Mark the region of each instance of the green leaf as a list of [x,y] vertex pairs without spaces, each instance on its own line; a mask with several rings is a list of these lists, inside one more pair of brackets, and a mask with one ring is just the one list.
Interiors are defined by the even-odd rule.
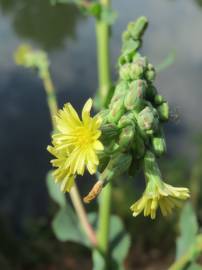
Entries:
[[198,231],[198,225],[196,216],[192,207],[190,203],[187,203],[184,207],[181,214],[179,228],[180,226],[180,236],[177,240],[177,244],[176,259],[177,259],[183,255],[186,251],[188,251],[192,244],[195,242],[197,233]]
[[105,262],[104,258],[101,253],[97,250],[93,250],[92,256],[93,264],[93,270],[100,270],[105,269]]
[[173,49],[173,51],[171,51],[163,61],[156,67],[156,71],[159,72],[163,71],[164,70],[170,66],[175,62],[176,57],[176,53]]
[[58,204],[59,204],[60,207],[64,207],[66,205],[66,201],[65,194],[61,192],[60,187],[59,189],[59,185],[56,184],[52,175],[52,171],[49,171],[46,177],[46,182],[49,194],[52,199]]
[[89,247],[89,243],[80,225],[79,221],[77,217],[70,206],[67,203],[66,207],[61,208],[57,214],[56,215],[52,223],[52,227],[55,234],[58,240],[63,241],[71,241],[76,242],[82,244]]
[[[114,267],[111,268],[114,269],[124,269],[124,265],[123,264],[126,257],[128,253],[130,245],[130,237],[128,233],[127,233],[121,220],[118,216],[113,216],[111,217],[110,226],[110,245],[112,257],[114,265]],[[116,264],[118,268],[115,268],[115,266]]]
[[[63,241],[70,241],[78,243],[90,248],[91,248],[91,244],[88,239],[78,219],[71,206],[67,203],[65,207],[61,208],[56,215],[52,223],[52,227],[55,234],[58,240]],[[87,215],[90,223],[94,228],[96,227],[96,223],[97,215],[96,213],[91,213]]]
[[185,270],[202,270],[202,266],[198,265],[200,264],[193,263]]
[[[112,215],[110,221],[110,234],[109,238],[110,242],[110,248],[112,263],[110,269],[123,270],[124,268],[124,261],[128,253],[128,252],[130,245],[130,238],[128,233],[127,233],[121,220],[118,216]],[[93,270],[100,270],[104,268],[104,259],[102,255],[102,254],[97,251],[93,251]]]

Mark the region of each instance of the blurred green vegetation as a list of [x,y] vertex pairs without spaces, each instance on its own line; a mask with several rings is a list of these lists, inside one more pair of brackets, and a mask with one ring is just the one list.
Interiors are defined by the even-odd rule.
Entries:
[[63,46],[67,39],[76,39],[76,27],[78,22],[84,19],[78,9],[73,5],[62,5],[50,6],[50,0],[7,0],[0,0],[0,7],[2,14],[12,16],[13,29],[14,29],[19,37],[34,41],[39,46],[47,50],[51,50]]
[[195,2],[199,5],[197,6],[202,7],[202,0],[195,0]]

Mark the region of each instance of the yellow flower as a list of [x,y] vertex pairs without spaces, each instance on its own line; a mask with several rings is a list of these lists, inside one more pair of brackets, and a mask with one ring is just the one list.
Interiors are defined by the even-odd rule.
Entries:
[[57,168],[54,173],[55,178],[57,182],[61,182],[61,190],[65,192],[65,191],[69,191],[74,183],[74,179],[76,175],[83,175],[86,167],[90,174],[94,174],[96,172],[99,162],[97,154],[98,151],[102,151],[103,147],[102,143],[98,140],[101,134],[100,128],[101,122],[101,118],[97,116],[93,117],[90,116],[90,112],[92,105],[92,99],[89,99],[85,104],[82,111],[82,119],[80,119],[77,113],[71,105],[70,103],[66,104],[62,110],[59,110],[58,114],[55,118],[56,122],[57,132],[52,135],[53,146],[48,146],[48,151],[57,158],[51,161],[53,166]]
[[176,207],[180,207],[181,205],[181,200],[185,200],[190,197],[188,188],[184,188],[174,187],[161,181],[157,181],[153,180],[150,181],[149,181],[145,190],[142,197],[136,202],[132,205],[130,209],[133,211],[133,216],[137,217],[135,216],[139,215],[144,209],[144,216],[151,216],[152,219],[155,219],[158,206],[159,206],[164,217],[171,213],[173,208]]

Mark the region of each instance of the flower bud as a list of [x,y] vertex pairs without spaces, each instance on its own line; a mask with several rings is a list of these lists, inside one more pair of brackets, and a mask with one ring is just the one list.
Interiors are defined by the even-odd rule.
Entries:
[[142,66],[137,63],[132,63],[130,67],[130,72],[129,70],[131,80],[136,80],[141,78],[144,72],[144,70]]
[[[125,64],[128,63],[132,62],[133,59],[137,53],[137,48],[136,51],[133,47],[133,50],[126,50],[122,52],[121,56],[120,56],[118,61],[119,67],[120,67]],[[136,47],[141,47],[141,41],[135,41],[137,42]]]
[[117,101],[113,103],[108,116],[108,121],[114,123],[118,122],[121,117],[124,113],[125,112],[124,103],[124,97],[121,97],[121,98],[117,100]]
[[153,82],[156,76],[156,74],[155,70],[147,70],[145,74],[145,76],[147,80],[152,82],[152,80]]
[[[142,43],[138,40],[128,39],[130,40],[125,41],[123,45],[123,48],[122,49],[123,53],[128,54],[133,53],[133,54],[137,51],[141,44]],[[132,61],[132,58],[131,59]]]
[[168,121],[169,117],[169,106],[167,102],[164,102],[164,103],[159,106],[158,106],[157,110],[159,115],[159,118],[163,121]]
[[129,85],[127,81],[121,80],[123,81],[120,81],[117,85],[115,89],[114,94],[112,98],[109,106],[111,107],[112,105],[112,103],[116,102],[119,98],[125,94],[129,89]]
[[134,23],[130,23],[128,26],[128,31],[132,37],[132,38],[136,40],[141,39],[142,35],[143,35],[145,30],[146,30],[148,23],[148,22],[147,18],[142,16],[143,17],[138,18]]
[[125,114],[120,118],[120,119],[118,123],[118,127],[121,128],[123,128],[129,125],[133,125],[133,126],[135,125],[135,121],[134,114],[133,112],[129,112]]
[[108,141],[110,141],[115,138],[115,137],[119,135],[120,131],[120,130],[116,125],[112,123],[107,123],[109,124],[105,124],[101,126],[101,136],[100,140],[104,143]]
[[122,174],[127,171],[130,165],[132,160],[132,156],[130,154],[126,153],[119,153],[113,157],[109,162],[107,166],[103,172],[100,177],[101,180],[109,181],[118,176]]
[[143,131],[154,129],[155,129],[158,123],[158,119],[157,119],[155,111],[150,107],[147,106],[147,107],[140,112],[137,117],[137,121],[140,128]]
[[133,63],[135,63],[142,67],[144,70],[146,69],[148,65],[148,61],[146,57],[142,57],[141,55],[137,56],[137,54],[133,59]]
[[157,94],[154,99],[155,106],[156,105],[161,105],[164,101],[165,103],[165,101],[164,97],[158,94]]
[[124,128],[123,128],[120,135],[119,140],[119,144],[121,148],[125,148],[129,146],[132,141],[134,136],[135,130],[133,126],[128,126]]
[[139,109],[139,106],[141,109],[144,103],[143,99],[145,95],[146,88],[146,84],[145,81],[141,80],[136,80],[130,84],[130,90],[126,96],[124,100],[124,104],[127,110]]
[[105,110],[101,110],[97,115],[101,117],[102,121],[102,125],[105,125],[103,124],[107,123],[108,119],[109,109],[103,109]]
[[166,143],[165,138],[163,132],[163,130],[161,130],[161,132],[157,135],[152,137],[152,145],[154,153],[158,156],[160,156],[166,152]]
[[129,81],[130,79],[130,64],[123,64],[125,65],[121,66],[119,73],[121,79],[124,80]]
[[129,40],[131,37],[130,33],[126,30],[126,31],[123,32],[122,37],[122,41],[124,44],[124,42]]

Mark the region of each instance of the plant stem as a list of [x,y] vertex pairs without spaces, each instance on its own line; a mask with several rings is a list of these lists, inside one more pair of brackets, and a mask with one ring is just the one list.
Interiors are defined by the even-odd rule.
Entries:
[[[111,82],[110,77],[110,68],[109,47],[109,25],[104,21],[100,19],[96,19],[96,31],[97,45],[98,71],[99,91],[99,97],[101,102],[101,106],[105,106],[107,99],[108,94],[110,87]],[[100,0],[100,3],[106,8],[110,6],[110,0]]]
[[76,183],[72,188],[70,192],[71,199],[76,212],[81,223],[82,224],[86,234],[93,247],[97,247],[97,238],[96,234],[88,220],[88,218],[85,209],[81,200],[79,192]]
[[56,99],[55,89],[49,72],[47,71],[45,75],[44,75],[42,79],[43,81],[45,92],[46,90],[47,101],[50,113],[53,129],[55,129],[55,121],[54,117],[57,113],[58,109],[57,98]]
[[[110,79],[110,70],[109,47],[109,26],[106,22],[101,20],[102,19],[97,19],[96,22],[97,51],[98,63],[99,90],[99,97],[101,102],[101,106],[104,107],[106,104],[108,94],[110,87],[111,80]],[[98,230],[97,234],[98,238],[98,246],[100,251],[103,255],[105,260],[105,269],[110,269],[108,268],[109,262],[109,230],[110,222],[111,202],[111,198],[112,188],[110,182],[102,191],[100,195],[99,208]],[[110,4],[110,0],[100,0],[100,4],[109,9]]]
[[98,242],[100,250],[106,257],[108,257],[109,245],[109,229],[110,221],[111,201],[111,192],[112,194],[111,184],[109,183],[102,191],[101,195],[100,196],[99,218],[98,237]]
[[[97,239],[96,234],[88,220],[87,214],[84,207],[77,187],[76,182],[75,184],[70,191],[70,195],[75,211],[86,234],[93,247],[97,247]],[[58,108],[57,100],[55,92],[55,88],[50,75],[49,71],[47,71],[43,78],[42,78],[47,97],[47,101],[50,113],[53,129],[55,129],[56,125],[54,116],[57,114]]]

